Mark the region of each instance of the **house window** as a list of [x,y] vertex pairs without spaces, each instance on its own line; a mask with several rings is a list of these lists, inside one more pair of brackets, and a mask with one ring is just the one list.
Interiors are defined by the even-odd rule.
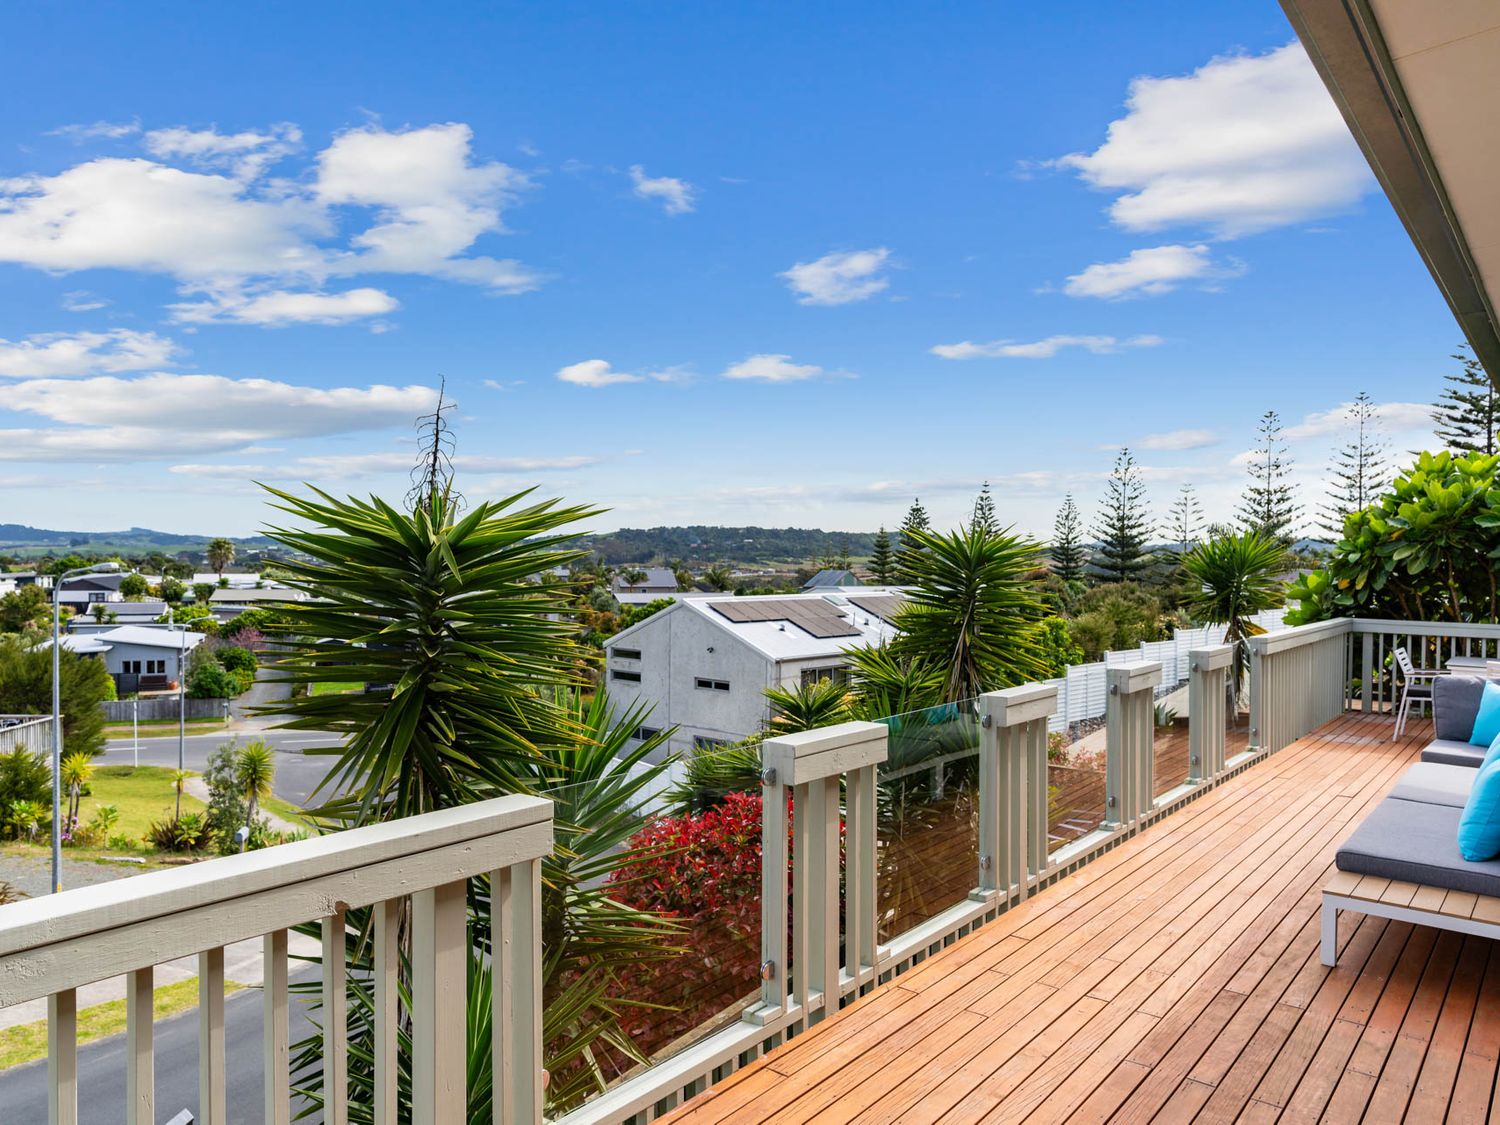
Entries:
[[618,647],[611,650],[614,656],[618,658],[632,660],[640,660],[642,655],[641,650],[637,649],[621,648]]
[[642,678],[639,672],[616,669],[612,669],[611,676],[612,680],[636,683],[640,683]]
[[801,673],[801,684],[805,687],[816,683],[828,681],[843,683],[847,681],[847,668],[840,665],[808,669],[804,669]]
[[141,674],[142,664],[140,660],[126,660],[121,663],[122,674],[133,675],[137,675]]
[[731,689],[728,681],[700,677],[695,679],[695,686],[697,689],[727,692]]
[[695,736],[693,740],[694,749],[701,751],[712,750],[724,747],[730,744],[724,740],[701,736]]
[[101,603],[107,601],[107,595],[103,592],[88,592],[88,601],[91,603]]
[[657,728],[644,726],[640,726],[636,731],[634,737],[641,742],[659,736],[661,732],[661,728]]
[[147,674],[166,674],[166,663],[165,659],[147,661]]

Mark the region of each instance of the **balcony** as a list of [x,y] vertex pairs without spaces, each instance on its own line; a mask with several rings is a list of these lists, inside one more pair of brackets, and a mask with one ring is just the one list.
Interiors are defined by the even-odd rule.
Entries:
[[[1320,964],[1318,907],[1335,848],[1429,739],[1426,719],[1393,741],[1394,646],[1429,668],[1455,657],[1500,657],[1500,627],[1339,621],[1254,638],[1246,714],[1226,707],[1232,650],[1210,645],[1189,654],[1187,731],[1158,732],[1153,712],[1163,668],[1147,660],[1110,668],[1100,768],[1048,759],[1057,687],[1035,683],[883,723],[851,723],[765,741],[759,933],[741,959],[760,970],[719,983],[713,1016],[652,1043],[650,1065],[620,1072],[603,1093],[557,1117],[571,1125],[648,1120],[1105,1120],[1272,1117],[1483,1119],[1500,1069],[1500,961],[1494,942],[1348,912],[1339,917],[1337,968]],[[268,1122],[288,1123],[297,1108],[288,1074],[289,928],[312,925],[324,940],[314,1019],[330,1024],[322,1076],[331,1092],[324,1120],[344,1122],[350,1069],[368,1073],[376,1122],[395,1122],[398,1089],[419,1124],[465,1121],[466,892],[483,885],[493,947],[494,1121],[542,1119],[540,862],[551,847],[551,805],[540,798],[513,797],[26,902],[0,911],[0,1006],[48,999],[50,1119],[72,1124],[91,1077],[77,1065],[77,989],[122,976],[127,994],[126,1121],[145,1125],[177,1112],[154,1101],[161,1068],[198,1074],[198,1122],[228,1122],[227,1074],[247,1062],[225,1053],[224,946],[261,937],[266,965],[255,1066]],[[198,1052],[187,1058],[154,1052],[150,1000],[155,966],[195,953],[199,962]],[[345,1041],[351,987],[364,989],[375,1026],[373,1058],[351,1055]],[[346,973],[347,912],[373,906],[373,957]],[[893,817],[898,798],[920,804],[919,817]]]

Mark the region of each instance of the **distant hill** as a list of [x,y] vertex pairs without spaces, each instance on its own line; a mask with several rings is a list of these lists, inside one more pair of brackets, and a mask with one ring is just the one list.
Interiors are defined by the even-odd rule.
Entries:
[[[0,523],[0,553],[32,555],[64,552],[142,554],[153,552],[172,554],[183,552],[201,552],[214,536],[199,534],[178,534],[137,527],[119,531],[72,531],[38,528],[12,523]],[[229,537],[239,549],[256,550],[273,546],[272,541],[263,536]]]
[[596,552],[606,564],[619,565],[685,560],[690,563],[734,562],[743,563],[803,563],[846,550],[855,558],[869,556],[875,533],[847,533],[797,528],[729,527],[693,525],[680,527],[624,528],[613,533],[585,536],[582,545]]

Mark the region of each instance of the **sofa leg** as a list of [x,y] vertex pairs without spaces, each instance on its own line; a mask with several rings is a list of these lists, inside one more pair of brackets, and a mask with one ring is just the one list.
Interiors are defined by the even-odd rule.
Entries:
[[1324,966],[1333,967],[1337,965],[1337,906],[1325,899],[1321,908],[1321,961]]

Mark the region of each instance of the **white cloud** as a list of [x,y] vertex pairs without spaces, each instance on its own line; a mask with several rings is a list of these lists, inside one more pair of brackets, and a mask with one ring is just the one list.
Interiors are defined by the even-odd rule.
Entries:
[[[1390,433],[1409,431],[1420,432],[1430,431],[1433,426],[1433,408],[1430,404],[1407,402],[1391,402],[1374,405],[1373,418]],[[1346,402],[1325,411],[1310,413],[1304,416],[1300,423],[1284,428],[1282,436],[1290,442],[1343,434],[1349,429],[1348,412],[1354,404]]]
[[[0,338],[0,377],[19,378],[53,378],[144,370],[169,364],[178,348],[171,340],[151,332],[118,329],[106,332],[57,333],[34,335],[13,343]],[[12,388],[0,405],[11,407]]]
[[1182,224],[1208,229],[1219,237],[1231,238],[1348,209],[1376,184],[1342,117],[1298,42],[1264,54],[1216,57],[1188,76],[1138,78],[1130,84],[1126,115],[1110,124],[1107,139],[1095,152],[1069,154],[1054,163],[1075,170],[1093,187],[1120,193],[1110,208],[1111,219],[1128,230],[1147,231]]
[[106,307],[110,302],[86,290],[76,290],[67,292],[63,296],[62,305],[65,310],[73,312],[85,312],[97,310]]
[[1150,434],[1135,443],[1133,447],[1140,450],[1157,451],[1185,451],[1205,448],[1215,444],[1220,440],[1218,435],[1213,431],[1201,429],[1182,429],[1162,433]]
[[141,127],[138,121],[116,123],[104,121],[97,121],[90,124],[69,124],[50,131],[45,135],[65,137],[77,143],[91,139],[119,139],[138,133]]
[[[689,367],[675,366],[659,370],[640,373],[634,373],[615,370],[608,361],[601,359],[591,359],[562,367],[555,376],[559,381],[592,388],[628,383],[654,382],[663,383],[691,383],[695,377]],[[486,379],[486,385],[499,389],[504,389],[502,385]],[[517,380],[514,385],[518,385],[524,381]]]
[[233,134],[221,134],[214,128],[194,130],[181,126],[149,131],[143,138],[143,145],[150,154],[163,159],[179,158],[206,167],[230,167],[239,179],[255,179],[269,166],[297,149],[302,139],[300,128],[288,122],[271,127],[267,132],[245,131]]
[[1095,354],[1111,354],[1126,348],[1154,347],[1163,344],[1165,339],[1156,335],[1139,335],[1123,339],[1110,335],[1054,335],[1035,342],[1022,342],[1003,340],[980,343],[966,341],[956,344],[934,346],[929,350],[932,354],[948,359],[993,358],[1017,358],[1040,359],[1050,358],[1066,348],[1081,348]]
[[880,275],[890,256],[889,248],[882,248],[832,253],[810,262],[799,262],[777,276],[784,277],[802,305],[837,305],[863,300],[887,289],[889,281]]
[[77,380],[36,379],[11,386],[6,397],[7,410],[35,414],[60,427],[0,430],[0,460],[70,461],[75,462],[162,460],[193,454],[234,452],[274,439],[325,437],[407,424],[436,404],[437,392],[423,386],[388,386],[317,388],[261,379],[232,379],[221,376],[155,373],[135,378],[106,376]]
[[[342,133],[317,156],[312,179],[260,181],[260,165],[296,145],[295,126],[231,135],[183,129],[154,130],[147,143],[163,159],[103,158],[80,163],[55,175],[35,174],[0,180],[0,259],[56,273],[109,267],[177,278],[189,295],[198,290],[271,294],[321,287],[327,279],[371,272],[420,274],[482,286],[498,293],[522,293],[541,284],[540,276],[517,261],[468,253],[480,236],[503,231],[502,210],[528,182],[523,174],[499,162],[474,160],[471,130],[461,123],[394,131],[371,126]],[[186,168],[163,162],[169,158],[192,165]],[[226,163],[232,175],[213,169]]]
[[695,208],[696,188],[685,180],[671,177],[648,177],[641,165],[633,165],[629,171],[636,196],[644,200],[660,202],[666,214],[673,215],[691,212]]
[[791,362],[791,356],[784,354],[756,354],[730,366],[723,372],[722,378],[734,380],[757,380],[775,383],[806,380],[824,374],[823,368],[815,365],[800,365]]
[[1068,277],[1064,292],[1071,297],[1093,297],[1116,300],[1169,293],[1187,281],[1197,281],[1210,288],[1218,280],[1241,275],[1244,271],[1243,264],[1233,261],[1222,265],[1214,263],[1207,244],[1171,245],[1135,250],[1119,261],[1092,264],[1079,273]]
[[392,312],[399,308],[399,302],[383,290],[372,288],[358,288],[336,293],[302,292],[275,290],[250,295],[236,290],[219,291],[203,301],[174,304],[168,307],[174,321],[182,323],[237,323],[267,326],[280,326],[297,323],[335,325]]
[[556,373],[556,378],[560,381],[575,385],[594,388],[626,383],[636,383],[645,381],[645,376],[613,370],[608,361],[601,359],[591,359],[565,366]]
[[[393,473],[408,474],[417,456],[414,450],[375,453],[302,456],[273,463],[187,463],[170,466],[169,472],[185,476],[219,478],[290,479],[324,481],[366,477]],[[451,460],[455,468],[469,472],[513,472],[536,473],[567,471],[600,463],[602,457],[579,455],[555,457],[518,457],[506,458],[459,454]]]

